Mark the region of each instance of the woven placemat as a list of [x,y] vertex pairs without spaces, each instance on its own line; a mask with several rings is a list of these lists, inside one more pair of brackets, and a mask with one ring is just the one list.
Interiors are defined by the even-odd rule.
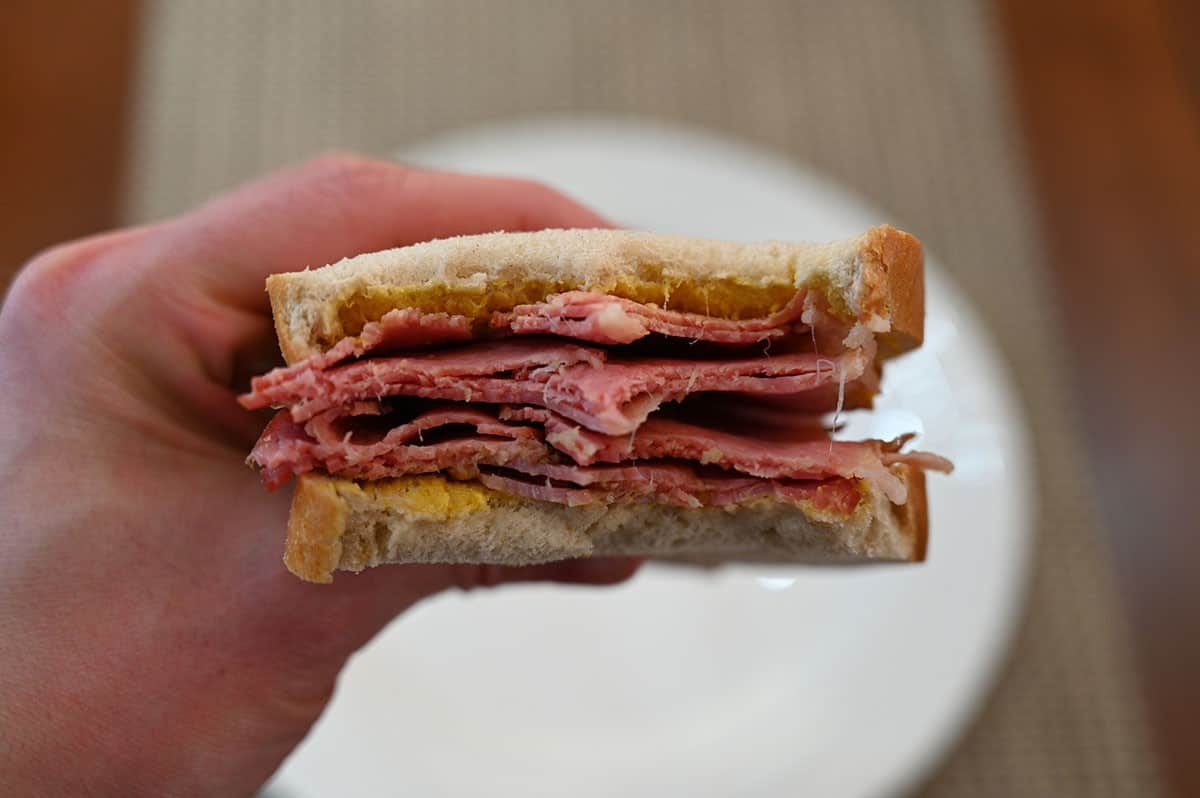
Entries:
[[1028,186],[994,29],[984,4],[966,0],[879,2],[660,2],[641,0],[578,2],[263,2],[210,0],[150,5],[144,37],[125,216],[134,222],[176,213],[243,179],[333,146],[383,155],[448,128],[521,114],[581,111],[644,115],[702,126],[783,152],[837,178],[895,214],[894,223],[917,232],[982,310],[1017,375],[1036,443],[1042,492],[1036,573],[1025,623],[999,685],[965,738],[919,794],[935,796],[1154,796],[1160,789],[1118,607],[1068,396],[1043,254],[1036,239]]

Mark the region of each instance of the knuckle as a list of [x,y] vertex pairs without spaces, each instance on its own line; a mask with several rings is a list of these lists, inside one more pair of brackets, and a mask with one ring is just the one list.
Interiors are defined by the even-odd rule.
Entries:
[[301,169],[302,181],[307,184],[309,190],[327,202],[336,205],[351,203],[375,192],[382,186],[403,185],[411,173],[407,167],[395,162],[373,159],[351,153],[335,152],[317,158]]
[[351,171],[362,168],[366,164],[370,163],[369,159],[352,152],[343,150],[330,150],[318,156],[310,162],[313,169],[319,172],[338,172]]
[[35,256],[18,273],[11,287],[7,303],[15,308],[36,309],[53,306],[61,307],[76,291],[96,262],[95,254],[87,247],[75,242],[55,246]]
[[381,160],[376,160],[353,153],[341,151],[334,151],[320,156],[311,163],[311,169],[320,180],[336,183],[356,184],[360,182],[378,179],[382,176],[391,175],[403,169],[399,164]]
[[563,194],[547,183],[531,178],[516,177],[509,178],[514,189],[534,199],[549,201],[557,201],[565,198]]
[[53,246],[34,256],[16,274],[4,303],[5,312],[27,311],[37,314],[61,314],[89,303],[99,282],[109,279],[117,272],[125,273],[138,259],[129,256],[140,242],[164,225],[148,225],[103,233]]
[[513,204],[516,210],[515,230],[536,230],[551,227],[563,227],[574,226],[579,206],[569,197],[553,186],[536,179],[520,177],[505,177],[507,191],[518,201]]

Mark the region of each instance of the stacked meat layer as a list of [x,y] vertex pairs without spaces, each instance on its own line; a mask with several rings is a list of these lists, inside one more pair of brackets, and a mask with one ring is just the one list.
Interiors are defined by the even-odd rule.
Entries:
[[836,514],[851,514],[863,499],[865,479],[897,504],[905,503],[905,484],[888,468],[899,462],[948,471],[949,462],[929,454],[899,452],[903,441],[831,441],[820,414],[869,403],[879,383],[871,330],[841,324],[822,312],[820,297],[802,292],[772,316],[740,321],[666,310],[607,295],[576,291],[493,315],[485,326],[461,316],[396,309],[325,352],[256,379],[242,402],[248,408],[282,407],[249,457],[269,487],[280,487],[293,475],[315,470],[361,481],[435,472],[519,496],[571,505],[605,502],[658,502],[690,507],[737,505],[765,498]]

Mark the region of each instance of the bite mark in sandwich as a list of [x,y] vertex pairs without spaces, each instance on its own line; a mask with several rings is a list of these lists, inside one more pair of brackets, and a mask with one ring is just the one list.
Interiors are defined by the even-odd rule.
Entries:
[[249,458],[271,490],[297,479],[285,562],[301,578],[327,582],[335,569],[355,570],[387,562],[471,562],[525,564],[595,554],[724,560],[809,561],[921,560],[927,529],[923,470],[951,470],[943,457],[900,450],[906,441],[833,441],[826,414],[872,405],[883,360],[920,345],[924,315],[921,248],[915,238],[886,226],[835,244],[734,243],[621,231],[576,230],[461,237],[360,256],[321,269],[271,276],[267,285],[286,366],[255,379],[241,403],[250,409],[279,408]]

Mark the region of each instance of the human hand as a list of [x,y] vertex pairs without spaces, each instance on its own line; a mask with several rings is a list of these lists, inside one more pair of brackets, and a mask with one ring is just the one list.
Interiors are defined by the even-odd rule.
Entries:
[[608,584],[628,578],[637,564],[621,560],[584,560],[518,569],[483,566],[396,566],[340,577],[331,587],[306,584],[287,573],[280,559],[289,496],[266,494],[243,461],[264,421],[238,408],[235,391],[277,357],[264,284],[267,274],[333,262],[343,256],[445,236],[498,230],[606,226],[604,219],[561,195],[531,182],[436,173],[347,157],[328,157],[260,181],[175,220],[78,241],[46,252],[22,270],[0,312],[0,510],[6,523],[0,542],[0,768],[15,794],[253,794],[301,739],[324,708],[345,660],[399,612],[441,589],[534,580]]

